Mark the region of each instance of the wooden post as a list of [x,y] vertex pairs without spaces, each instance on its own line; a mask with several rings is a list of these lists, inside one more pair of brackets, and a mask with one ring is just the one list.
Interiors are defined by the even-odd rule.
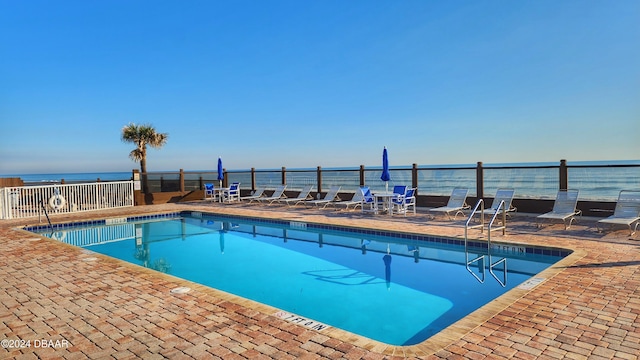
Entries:
[[414,196],[417,196],[418,194],[418,168],[416,163],[415,162],[412,166],[412,188],[415,188],[416,190],[414,194]]
[[322,192],[322,173],[321,166],[317,166],[317,190],[318,194]]
[[567,190],[568,188],[568,172],[567,163],[565,159],[560,160],[559,175],[559,189],[562,190]]
[[282,170],[282,180],[281,178],[282,182],[282,185],[286,185],[286,167],[283,166],[281,172]]
[[199,190],[203,190],[204,188],[204,183],[203,178],[201,175],[199,178]]
[[223,167],[223,177],[222,186],[225,188],[229,187],[228,186],[228,174],[225,167],[224,169]]
[[251,169],[251,190],[254,191],[256,190],[256,174],[255,169],[253,166]]
[[483,163],[481,162],[477,162],[476,177],[476,187],[477,199],[483,199],[484,197],[483,173]]
[[181,169],[179,171],[179,184],[180,192],[184,192],[185,190],[185,180],[184,171],[185,170]]
[[359,169],[360,177],[360,187],[365,186],[365,169],[364,165],[360,165],[360,171]]

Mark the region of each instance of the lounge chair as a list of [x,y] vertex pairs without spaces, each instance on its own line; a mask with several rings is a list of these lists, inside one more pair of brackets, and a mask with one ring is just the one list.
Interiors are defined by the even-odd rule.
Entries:
[[240,183],[238,182],[233,182],[230,187],[226,189],[224,189],[221,196],[223,197],[222,200],[227,202],[240,201],[240,189],[239,187]]
[[624,190],[620,192],[613,215],[607,218],[598,221],[597,223],[598,231],[601,231],[598,225],[608,223],[611,227],[614,225],[627,225],[630,231],[630,235],[634,234],[640,224],[640,191]]
[[239,199],[243,201],[245,200],[249,200],[249,204],[250,203],[254,201],[258,201],[258,199],[263,197],[264,195],[264,191],[267,189],[264,187],[258,187],[252,195],[242,197]]
[[360,190],[362,194],[361,207],[362,212],[372,212],[376,214],[378,213],[378,207],[374,197],[373,196],[370,190],[370,188],[365,186],[366,187],[361,187]]
[[570,227],[576,216],[581,215],[581,210],[576,210],[579,190],[560,190],[557,194],[552,211],[541,215],[537,216],[537,226],[541,227],[540,220],[544,219],[555,220],[562,220],[566,231]]
[[205,184],[205,190],[204,194],[205,196],[204,200],[215,200],[216,196],[216,194],[214,188],[214,184],[212,184],[208,183],[210,184]]
[[466,199],[468,195],[468,189],[464,188],[454,188],[449,198],[448,202],[446,206],[434,208],[429,210],[430,212],[443,213],[446,215],[449,220],[451,220],[451,213],[454,213],[453,220],[455,220],[458,214],[464,215],[464,211],[471,207],[466,203]]
[[311,191],[313,187],[312,185],[306,185],[300,192],[296,198],[281,198],[276,200],[279,202],[284,203],[290,206],[293,204],[293,205],[297,205],[299,203],[307,201],[305,200],[313,199],[310,194]]
[[354,193],[354,194],[351,200],[342,201],[333,203],[336,206],[341,205],[345,205],[345,210],[349,210],[349,206],[353,205],[354,209],[359,206],[361,206],[364,198],[362,191],[358,190]]
[[504,202],[504,209],[506,209],[506,215],[508,216],[510,212],[514,212],[518,210],[512,206],[512,201],[514,196],[515,190],[511,189],[498,189],[490,207],[486,208],[483,212],[487,215],[493,216],[497,212],[502,213],[503,208],[499,206],[503,200]]
[[286,189],[286,185],[279,185],[274,191],[272,195],[268,197],[262,197],[257,199],[258,201],[263,202],[267,202],[271,204],[276,201],[277,201],[283,197],[285,189]]
[[312,204],[318,206],[322,205],[322,208],[324,208],[335,201],[341,199],[338,197],[338,193],[340,190],[341,186],[331,186],[329,190],[323,199],[312,200],[310,201],[305,201],[305,207],[307,203],[308,204]]
[[416,200],[415,196],[416,188],[413,188],[406,190],[405,194],[401,195],[397,198],[392,200],[393,211],[397,213],[403,213],[405,217],[410,207],[413,207],[413,213],[416,214]]

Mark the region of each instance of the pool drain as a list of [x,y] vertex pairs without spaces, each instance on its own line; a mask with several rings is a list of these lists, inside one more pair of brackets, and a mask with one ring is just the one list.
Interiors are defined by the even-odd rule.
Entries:
[[172,289],[170,292],[173,294],[184,294],[190,291],[191,289],[188,287],[179,287]]

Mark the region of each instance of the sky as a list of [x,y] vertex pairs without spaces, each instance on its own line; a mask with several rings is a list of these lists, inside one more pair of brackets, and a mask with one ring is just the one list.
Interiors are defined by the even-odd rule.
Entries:
[[640,159],[640,0],[599,1],[589,0],[493,1],[353,0],[191,1],[39,1],[0,0],[0,174],[131,171],[139,166],[127,156],[135,145],[121,141],[121,129],[129,123],[149,124],[169,138],[164,148],[147,150],[148,171],[215,170],[219,155],[227,169],[380,166],[383,146],[387,146],[392,166],[492,163],[542,162]]

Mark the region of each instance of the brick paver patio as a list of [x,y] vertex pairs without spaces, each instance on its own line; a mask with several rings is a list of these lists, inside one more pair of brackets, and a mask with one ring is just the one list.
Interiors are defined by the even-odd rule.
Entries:
[[[531,290],[515,289],[420,345],[403,347],[386,345],[337,329],[325,333],[307,329],[272,316],[273,308],[186,281],[54,241],[15,228],[38,220],[0,221],[0,322],[1,358],[30,359],[126,359],[130,358],[213,359],[310,359],[454,358],[587,359],[637,359],[640,347],[640,241],[623,230],[602,234],[596,232],[593,220],[585,219],[565,232],[561,224],[537,229],[532,219],[520,213],[510,224],[506,235],[494,237],[496,241],[555,246],[574,250],[573,254],[541,274],[546,280]],[[393,217],[363,215],[358,212],[337,212],[297,208],[196,203],[170,204],[52,217],[54,222],[181,210],[198,210],[385,229],[459,237],[463,235],[462,221],[429,220],[425,214]],[[169,291],[182,285],[193,289],[185,294],[173,294]]]

